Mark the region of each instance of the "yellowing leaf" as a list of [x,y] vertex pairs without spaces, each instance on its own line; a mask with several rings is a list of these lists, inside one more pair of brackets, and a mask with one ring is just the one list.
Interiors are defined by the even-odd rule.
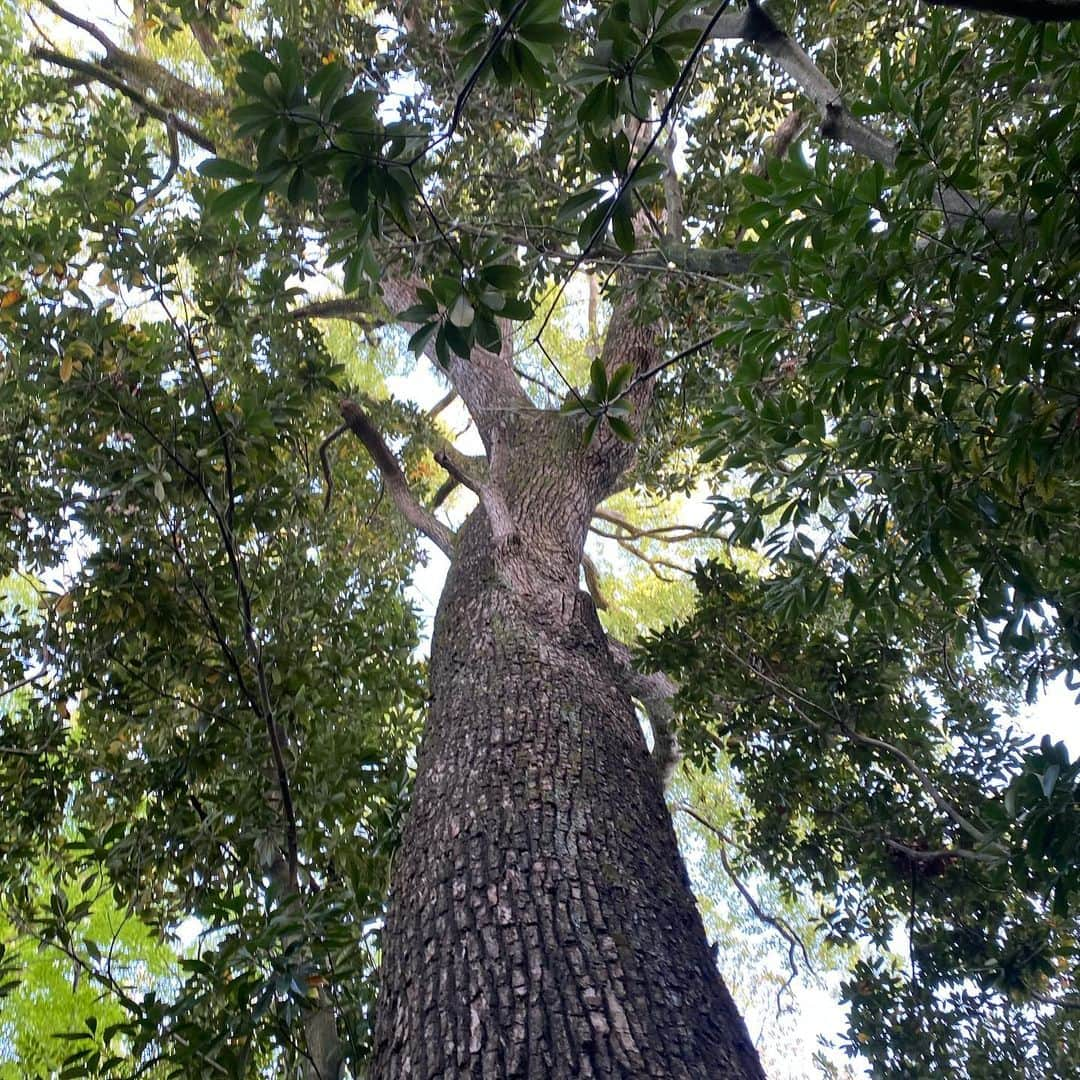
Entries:
[[16,289],[10,289],[5,292],[0,300],[0,309],[6,309],[11,307],[22,299],[22,293]]
[[66,383],[70,380],[74,366],[74,362],[70,356],[65,355],[60,364],[60,378],[62,383]]
[[69,343],[65,351],[65,356],[77,362],[91,359],[94,354],[94,350],[92,346],[84,340],[79,339]]

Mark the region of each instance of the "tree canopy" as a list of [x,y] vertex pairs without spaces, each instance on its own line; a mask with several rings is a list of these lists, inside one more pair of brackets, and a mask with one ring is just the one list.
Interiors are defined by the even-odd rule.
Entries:
[[[531,407],[570,415],[581,439],[634,443],[637,461],[604,512],[581,579],[638,666],[675,692],[673,724],[682,753],[669,801],[738,888],[803,913],[796,933],[780,918],[781,946],[846,965],[847,1051],[880,1077],[1075,1075],[1079,1051],[1080,762],[1063,743],[1026,741],[1009,718],[1051,680],[1080,675],[1080,198],[1080,53],[1075,4],[785,3],[515,0],[370,4],[325,0],[146,0],[89,14],[46,0],[0,3],[0,578],[6,592],[0,627],[0,994],[47,979],[30,959],[34,942],[100,995],[65,1043],[65,1076],[303,1075],[332,1019],[350,1075],[363,1075],[369,1051],[387,881],[407,804],[424,703],[421,621],[407,590],[418,560],[451,543],[444,510],[483,481],[484,462],[446,421],[453,405],[424,409],[406,383],[507,345]],[[601,362],[602,329],[617,310],[660,330],[664,359],[646,371]],[[648,568],[650,586],[628,596],[629,565]],[[0,1062],[13,1038],[0,1020]]]

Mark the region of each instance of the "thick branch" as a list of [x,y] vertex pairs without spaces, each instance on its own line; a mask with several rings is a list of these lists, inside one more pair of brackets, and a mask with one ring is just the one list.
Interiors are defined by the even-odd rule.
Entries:
[[380,434],[371,423],[359,405],[347,399],[340,403],[341,413],[350,430],[361,440],[382,475],[386,488],[399,511],[411,525],[430,539],[450,558],[453,554],[453,532],[421,505],[410,490],[404,473]]
[[165,107],[180,109],[192,115],[199,115],[213,107],[220,107],[223,103],[212,94],[191,85],[148,56],[136,56],[117,45],[95,24],[77,16],[52,0],[38,0],[53,14],[90,35],[105,49],[105,56],[100,62],[101,67],[119,72],[145,89],[153,89]]
[[216,153],[214,142],[198,129],[169,110],[151,101],[140,91],[131,86],[122,79],[98,64],[67,56],[51,49],[36,46],[31,49],[32,56],[45,62],[76,72],[119,92],[149,116],[175,128],[176,131],[210,153]]
[[462,466],[463,455],[459,454],[450,447],[445,447],[435,454],[435,459],[449,474],[452,480],[477,494],[487,515],[493,538],[498,546],[504,546],[512,541],[516,534],[516,527],[504,496],[497,486],[488,480],[478,479],[467,472]]
[[367,329],[377,329],[386,325],[386,320],[375,316],[371,311],[371,301],[366,299],[362,300],[354,297],[341,297],[310,302],[295,308],[289,312],[291,318],[298,319],[340,319],[353,322]]
[[[826,138],[846,144],[861,155],[890,169],[894,168],[899,153],[895,140],[854,117],[849,110],[841,92],[814,63],[802,47],[790,37],[762,7],[754,3],[744,14],[723,16],[714,26],[713,36],[719,39],[741,40],[760,49],[792,79],[817,108],[822,118],[821,132]],[[946,217],[964,220],[976,217],[993,231],[1009,231],[1017,225],[1015,216],[1004,212],[985,209],[955,189],[939,184],[938,202]],[[686,20],[689,27],[702,28],[709,22],[703,15]]]
[[634,667],[630,649],[622,642],[608,638],[609,651],[622,687],[627,694],[640,702],[648,717],[653,734],[653,758],[663,786],[667,786],[681,757],[673,726],[674,709],[673,700],[678,687],[665,673],[642,674]]

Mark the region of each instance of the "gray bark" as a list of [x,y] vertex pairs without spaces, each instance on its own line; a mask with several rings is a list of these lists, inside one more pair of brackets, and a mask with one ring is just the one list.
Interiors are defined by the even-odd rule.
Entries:
[[[421,748],[412,804],[393,878],[385,933],[372,1080],[532,1077],[556,1080],[573,1077],[763,1078],[747,1031],[714,964],[677,844],[659,778],[590,597],[576,587],[585,536],[595,505],[615,488],[634,451],[602,428],[587,448],[576,425],[563,415],[518,407],[490,356],[457,387],[478,419],[489,452],[492,499],[483,500],[459,531],[432,638],[430,714]],[[605,347],[605,364],[630,360],[644,371],[655,355],[650,330],[630,328],[625,312],[617,312]],[[486,388],[495,388],[502,406],[494,408]],[[643,413],[649,390],[644,384],[638,402]]]

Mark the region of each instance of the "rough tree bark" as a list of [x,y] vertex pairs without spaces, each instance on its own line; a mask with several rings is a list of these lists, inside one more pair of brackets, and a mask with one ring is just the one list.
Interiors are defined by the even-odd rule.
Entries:
[[[713,961],[663,797],[662,784],[590,597],[577,587],[586,531],[596,505],[615,488],[634,451],[602,429],[586,448],[578,425],[557,413],[533,409],[510,376],[509,358],[480,354],[450,369],[453,384],[469,407],[488,449],[489,471],[481,501],[454,541],[451,566],[435,620],[431,661],[431,709],[419,758],[413,801],[394,875],[385,928],[373,1080],[432,1080],[449,1077],[585,1077],[758,1078],[764,1076],[745,1028]],[[655,355],[649,332],[631,327],[626,309],[616,312],[603,355],[608,368],[629,360],[644,371]],[[638,423],[644,412],[649,384],[638,392]]]

